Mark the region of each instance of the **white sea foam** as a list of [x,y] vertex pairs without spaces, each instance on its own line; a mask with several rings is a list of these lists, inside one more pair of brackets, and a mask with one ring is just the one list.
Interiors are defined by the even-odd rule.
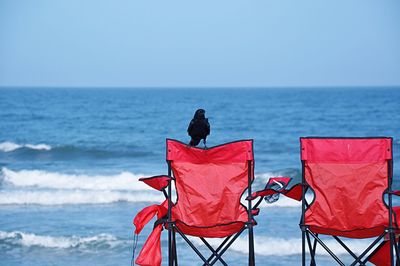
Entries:
[[[77,248],[84,250],[96,249],[100,245],[107,248],[113,248],[120,245],[127,245],[129,241],[120,240],[114,236],[109,234],[102,234],[84,237],[76,236],[56,236],[40,235],[16,231],[8,232],[4,231],[0,231],[0,241],[4,243],[29,247],[38,247],[62,249]],[[265,256],[288,256],[301,254],[301,238],[285,238],[258,236],[255,239],[255,254]],[[344,243],[350,247],[356,254],[360,254],[372,242],[368,240],[345,240]],[[230,249],[237,252],[247,254],[248,252],[248,241],[247,237],[239,237],[233,244]],[[323,242],[337,255],[348,255],[347,251],[343,249],[339,243],[332,239],[328,239]],[[221,239],[206,239],[210,244],[216,248],[221,243]],[[199,245],[204,245],[200,238],[189,237],[191,241]],[[319,247],[316,254],[325,255],[329,255],[323,248]]]
[[278,172],[265,172],[263,173],[259,173],[255,174],[255,178],[258,180],[268,181],[270,179],[268,178],[282,176],[282,174]]
[[42,191],[37,191],[13,190],[11,191],[3,191],[0,194],[0,205],[23,204],[53,205],[74,204],[107,204],[117,202],[154,202],[161,203],[164,199],[162,193],[137,193],[129,192],[107,191],[81,190],[64,190]]
[[265,202],[261,204],[260,205],[261,208],[265,207],[266,208],[273,207],[271,208],[281,207],[285,207],[285,208],[289,207],[293,207],[300,208],[301,206],[301,200],[300,202],[292,199],[285,196],[280,195],[279,200],[273,203],[267,203]]
[[[162,198],[162,194],[158,192],[152,193],[153,189],[137,180],[144,175],[134,174],[130,172],[124,172],[114,175],[82,175],[68,174],[38,170],[22,170],[16,171],[3,167],[0,172],[0,176],[3,182],[12,186],[10,190],[4,190],[0,197],[0,204],[41,204],[45,205],[60,204],[101,204],[121,201],[136,202],[159,202]],[[262,203],[259,207],[299,207],[300,203],[281,195],[279,200],[272,204]],[[264,173],[263,176],[268,177],[274,175],[269,173]],[[127,192],[143,192],[140,194]],[[159,194],[160,197],[154,196]]]
[[7,152],[13,151],[22,147],[23,146],[10,142],[4,142],[0,143],[0,151]]
[[[257,255],[272,256],[284,256],[297,255],[301,254],[301,238],[281,238],[273,237],[257,236],[255,239],[255,252]],[[344,241],[356,254],[360,254],[372,242],[367,240],[348,240]],[[230,248],[234,251],[247,254],[248,252],[248,241],[247,237],[239,237]],[[329,239],[324,241],[327,246],[337,255],[348,255],[347,251],[335,240]],[[206,239],[210,244],[216,248],[222,241],[218,239]],[[317,250],[317,254],[324,255],[330,255],[320,246]],[[191,237],[190,240],[199,245],[204,245],[200,239]]]
[[130,172],[124,172],[114,175],[95,175],[91,176],[87,175],[72,175],[55,172],[50,172],[38,170],[26,170],[14,171],[4,167],[1,170],[4,181],[16,187],[35,187],[39,188],[62,189],[112,190],[123,190],[136,191],[153,189],[142,182],[137,181],[142,175],[136,175]]
[[261,189],[265,188],[266,185],[271,177],[276,177],[283,176],[282,173],[276,172],[265,172],[263,173],[259,173],[255,174],[255,180],[253,184],[253,190],[256,189]]
[[8,232],[0,231],[0,241],[10,244],[15,245],[19,245],[29,247],[37,246],[35,247],[54,248],[59,249],[78,248],[83,250],[98,246],[103,245],[108,248],[113,248],[120,245],[125,241],[119,240],[114,236],[109,234],[102,234],[91,236],[85,237],[73,236],[65,237],[61,236],[57,236],[39,235],[17,231]]
[[39,150],[44,150],[48,151],[52,149],[53,148],[49,145],[45,144],[35,144],[37,145],[30,144],[26,144],[23,146],[30,149]]
[[48,151],[52,149],[53,148],[49,145],[45,144],[18,144],[11,142],[4,142],[0,143],[0,151],[7,152],[11,152],[21,148],[26,148],[36,150],[43,150]]

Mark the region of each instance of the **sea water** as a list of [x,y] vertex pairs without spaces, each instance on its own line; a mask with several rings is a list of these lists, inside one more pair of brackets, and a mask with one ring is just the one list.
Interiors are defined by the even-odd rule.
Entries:
[[[254,139],[255,157],[256,163],[254,189],[261,189],[271,176],[291,176],[295,183],[301,176],[299,149],[299,136],[390,136],[394,137],[394,164],[395,188],[399,188],[400,136],[400,90],[395,88],[255,89],[78,89],[43,88],[32,89],[4,88],[0,90],[0,265],[131,265],[133,238],[132,218],[143,207],[163,201],[162,194],[137,181],[141,177],[167,173],[165,158],[165,138],[174,138],[188,143],[187,126],[197,108],[204,108],[211,125],[211,134],[206,142],[209,147],[239,139]],[[258,265],[301,265],[300,203],[282,197],[274,204],[262,203],[255,230],[255,243],[256,261]],[[246,231],[223,257],[229,265],[246,265],[248,252]],[[201,265],[195,253],[178,237],[178,252],[180,265]],[[322,249],[318,249],[320,265],[337,265]],[[152,227],[152,221],[139,236],[136,256]],[[359,253],[367,244],[362,240],[346,240]],[[163,266],[167,263],[167,240],[165,231],[162,238]],[[326,242],[339,255],[347,254],[332,239]],[[192,239],[201,251],[208,251],[198,240]],[[219,242],[214,239],[210,242],[215,246]]]

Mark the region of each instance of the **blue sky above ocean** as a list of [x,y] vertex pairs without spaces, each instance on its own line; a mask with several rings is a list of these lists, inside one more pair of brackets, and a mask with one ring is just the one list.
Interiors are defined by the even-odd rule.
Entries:
[[124,0],[112,1],[96,0],[80,1],[24,0],[20,1],[2,0],[0,4],[0,86],[99,87],[280,87],[394,86],[400,85],[400,29],[398,25],[400,9],[400,2],[395,0],[377,1],[373,0],[301,1],[269,1],[259,0],[248,2],[233,0],[190,2],[182,0],[162,1],[134,1]]

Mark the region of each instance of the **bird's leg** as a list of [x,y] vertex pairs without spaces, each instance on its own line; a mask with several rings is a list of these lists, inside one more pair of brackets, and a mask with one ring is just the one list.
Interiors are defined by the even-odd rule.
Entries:
[[207,149],[206,143],[206,139],[203,139],[204,149]]

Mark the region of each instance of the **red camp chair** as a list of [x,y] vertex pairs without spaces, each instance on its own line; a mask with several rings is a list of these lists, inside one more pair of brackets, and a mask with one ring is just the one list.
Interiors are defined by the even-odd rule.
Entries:
[[[302,266],[306,265],[306,239],[310,256],[310,265],[316,265],[316,248],[318,243],[336,260],[339,265],[345,265],[322,240],[320,235],[330,235],[355,259],[350,265],[365,265],[368,261],[378,265],[393,265],[395,255],[399,261],[399,249],[394,237],[399,230],[396,217],[396,213],[392,206],[392,195],[399,193],[392,191],[392,138],[383,137],[375,138],[329,138],[307,137],[300,138],[301,146],[302,176],[302,216],[300,224],[302,232]],[[357,255],[338,237],[355,238],[375,238],[362,254]],[[306,190],[312,191],[314,197],[311,202],[306,202]]]
[[[258,209],[252,205],[251,186],[254,176],[253,141],[249,140],[238,141],[206,149],[191,147],[179,141],[167,139],[167,151],[168,175],[141,179],[144,182],[154,188],[163,192],[167,199],[160,205],[150,206],[139,212],[134,221],[136,228],[135,233],[139,233],[145,224],[156,214],[159,218],[152,233],[144,245],[136,261],[140,265],[161,265],[160,236],[163,225],[168,231],[168,244],[169,266],[178,265],[178,259],[176,245],[176,232],[181,236],[200,258],[205,265],[213,265],[218,261],[224,265],[227,265],[222,256],[244,230],[248,230],[249,257],[248,261],[249,265],[255,265],[254,250],[253,227],[256,223],[253,216],[258,214]],[[205,257],[186,235],[198,237],[211,252],[210,257]],[[220,246],[215,249],[209,244],[205,238],[225,238]],[[248,198],[247,207],[241,204],[240,199],[247,190]],[[176,202],[174,202],[172,194],[172,181],[176,188]]]

